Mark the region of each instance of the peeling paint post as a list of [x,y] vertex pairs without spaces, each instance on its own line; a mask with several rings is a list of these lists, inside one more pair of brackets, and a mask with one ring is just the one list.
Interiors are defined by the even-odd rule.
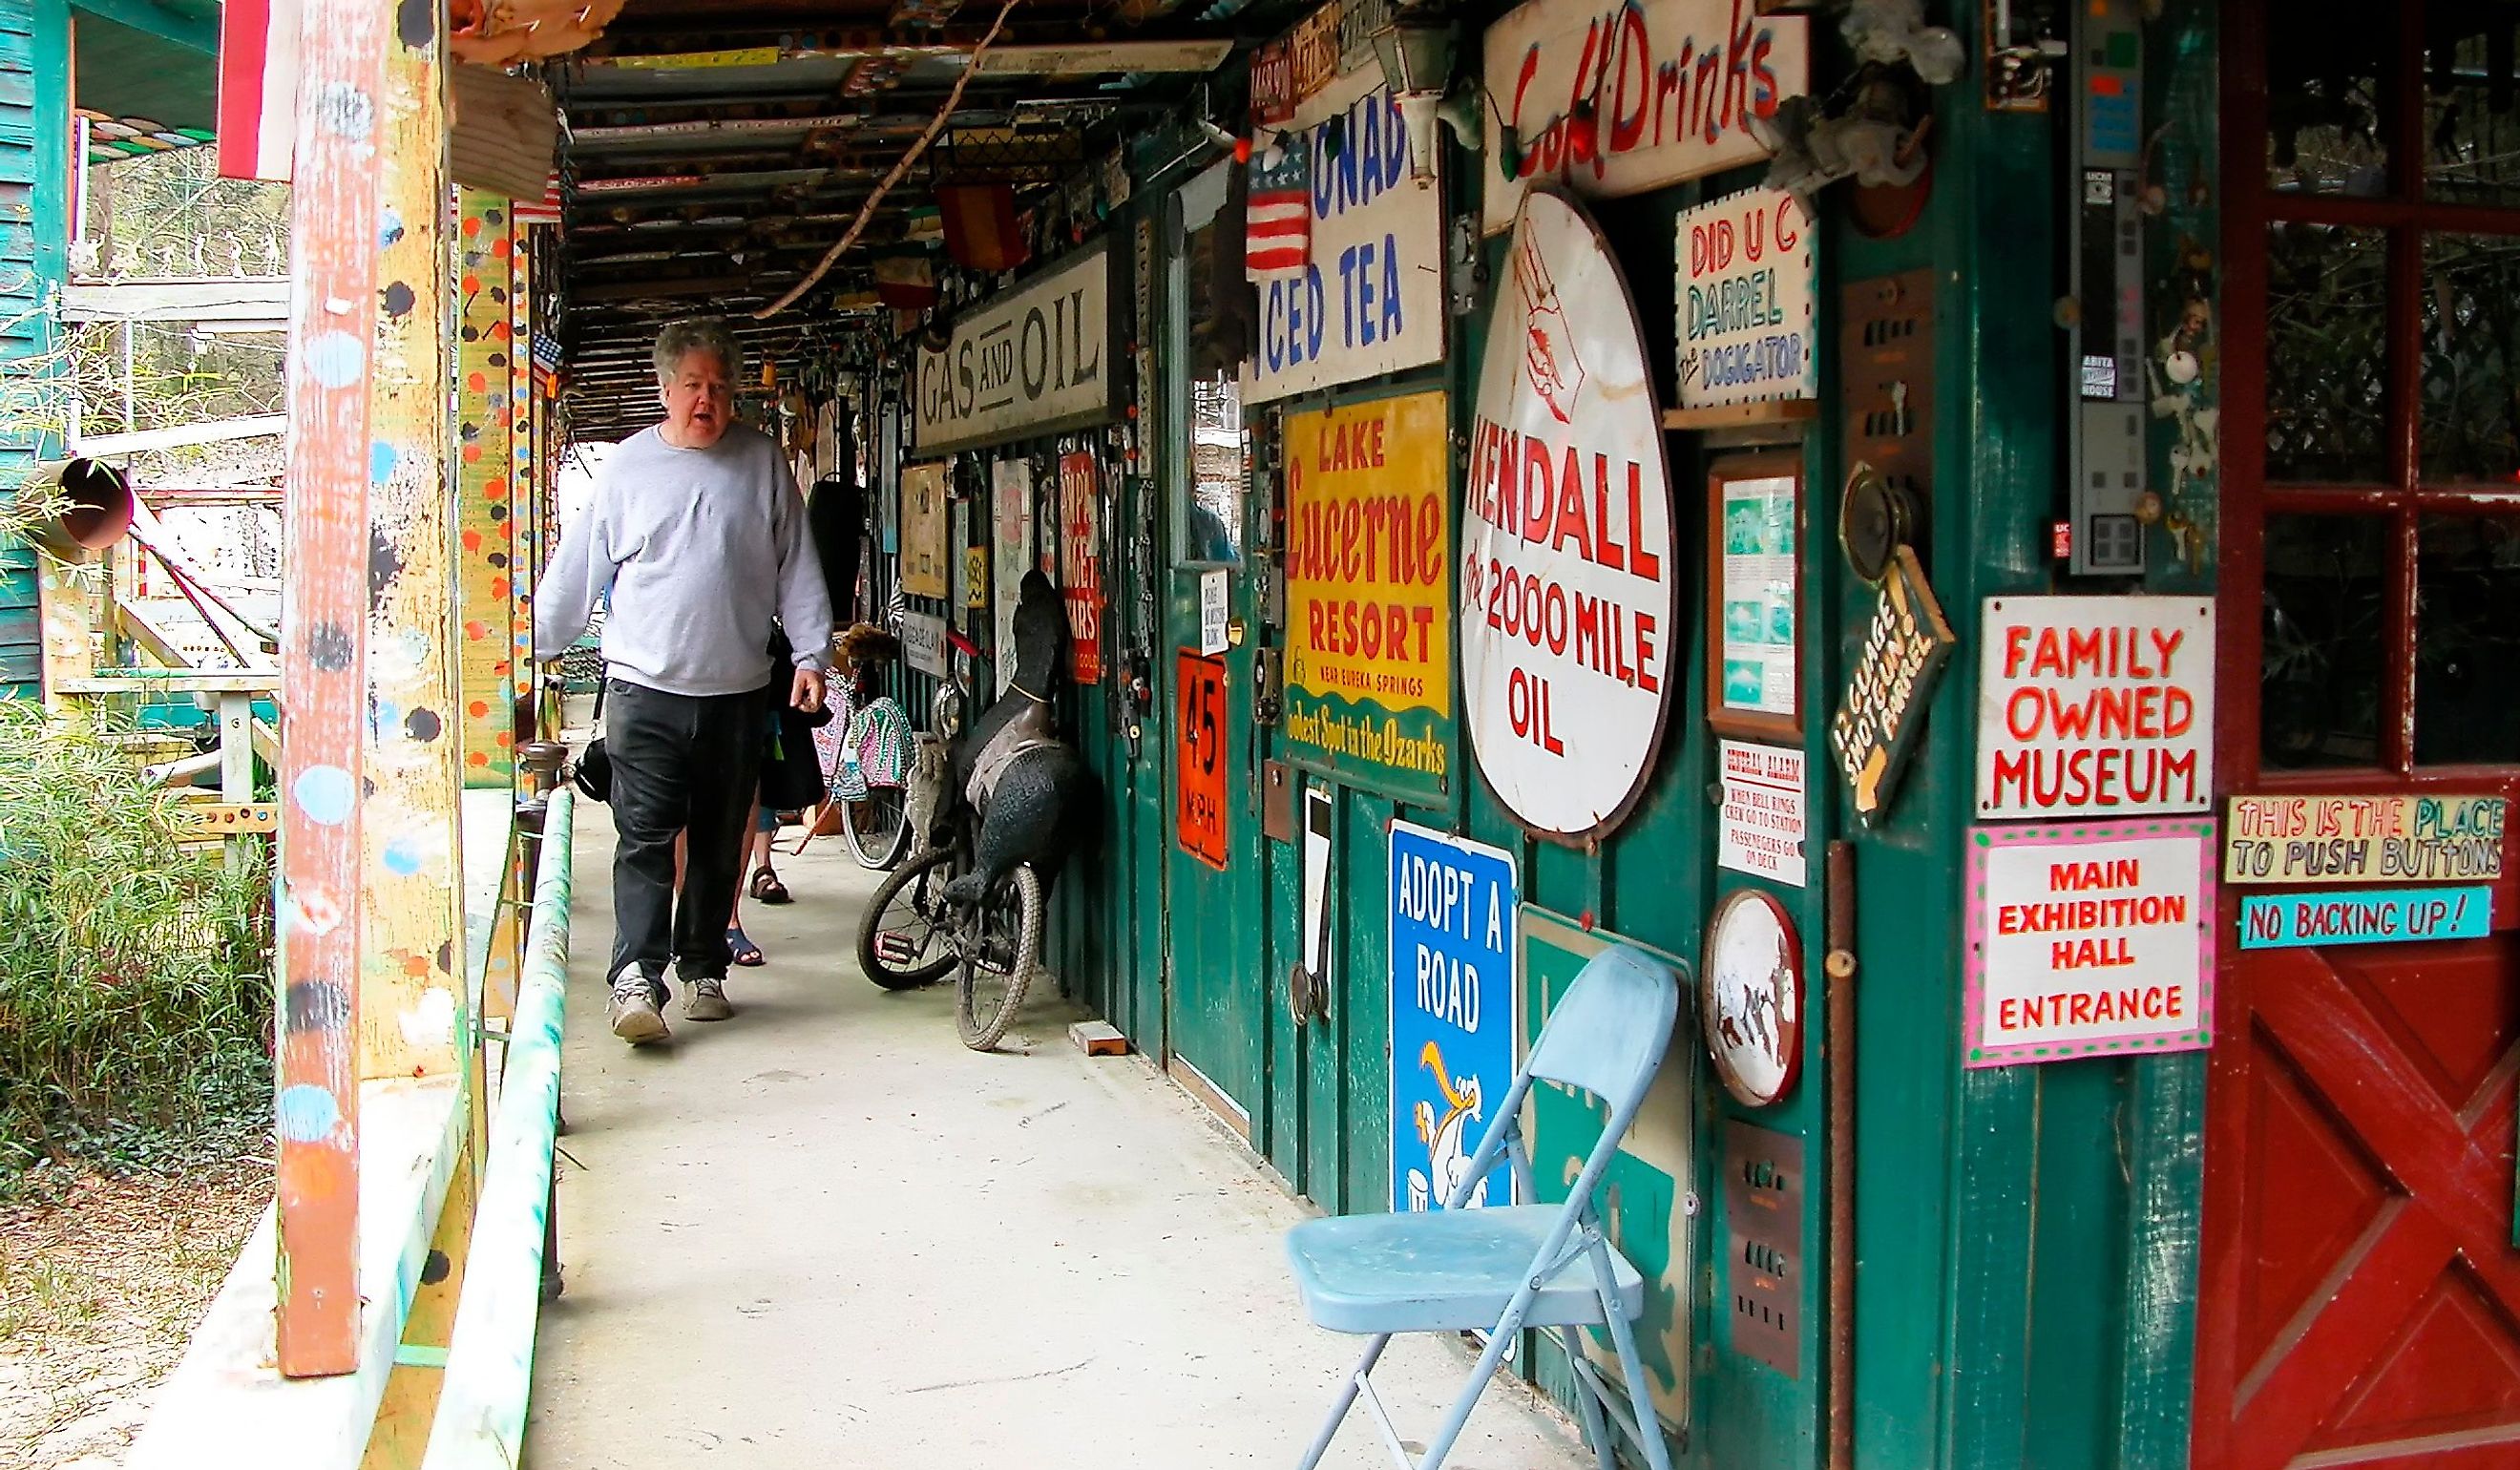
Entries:
[[446,403],[448,298],[440,284],[447,245],[446,83],[436,5],[398,6],[396,33],[388,49],[374,177],[379,219],[377,347],[371,402],[368,680],[372,703],[366,749],[368,797],[362,817],[364,961],[361,1079],[456,1075],[469,1059],[471,1027],[462,969],[464,926],[458,807],[462,785]]
[[511,418],[513,256],[516,235],[504,198],[468,188],[459,190],[455,293],[459,308],[456,375],[461,653],[464,780],[468,787],[506,786],[513,780],[512,633],[514,546]]
[[532,347],[534,329],[532,238],[530,228],[518,224],[512,232],[509,350],[511,474],[511,658],[515,708],[528,708],[535,690],[531,620],[531,590],[538,571],[538,483],[543,468],[534,437]]
[[283,983],[278,1066],[278,1369],[291,1378],[345,1373],[358,1368],[356,1043],[362,936],[358,909],[367,639],[370,362],[377,314],[379,111],[390,10],[375,0],[304,0],[292,203],[292,279],[288,351],[290,422],[282,673],[281,840],[277,903],[278,972]]

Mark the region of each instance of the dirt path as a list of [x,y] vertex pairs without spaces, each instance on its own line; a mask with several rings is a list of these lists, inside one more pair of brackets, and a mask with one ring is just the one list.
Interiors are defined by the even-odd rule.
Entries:
[[146,1418],[156,1386],[179,1359],[188,1336],[273,1192],[268,1161],[251,1157],[171,1178],[84,1178],[55,1204],[0,1208],[0,1464],[42,1470],[104,1470],[119,1464],[123,1450]]

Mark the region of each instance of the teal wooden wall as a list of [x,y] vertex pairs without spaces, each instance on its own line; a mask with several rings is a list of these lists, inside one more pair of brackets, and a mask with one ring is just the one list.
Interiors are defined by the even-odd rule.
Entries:
[[[51,347],[50,300],[55,287],[66,278],[68,154],[68,13],[63,0],[0,0],[0,369]],[[40,694],[41,646],[35,553],[22,543],[0,546],[0,697],[32,697]],[[45,436],[18,425],[0,425],[0,493],[9,493],[45,449]],[[38,126],[39,116],[58,119],[51,127]]]

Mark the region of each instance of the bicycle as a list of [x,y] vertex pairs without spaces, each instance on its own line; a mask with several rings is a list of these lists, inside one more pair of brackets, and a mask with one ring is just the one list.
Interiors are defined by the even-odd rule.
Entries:
[[[883,879],[857,927],[857,962],[871,980],[888,991],[912,991],[955,972],[955,1029],[973,1052],[994,1048],[1019,1010],[1040,962],[1046,905],[1040,871],[1027,859],[1006,864],[994,882],[982,882],[980,856],[988,806],[952,789],[963,747],[963,662],[978,650],[959,633],[947,633],[955,661],[935,704],[931,733],[919,737],[904,824],[930,833],[930,842]],[[984,741],[1014,724],[993,708],[973,734]],[[1010,698],[1007,715],[1031,714],[1019,698]]]

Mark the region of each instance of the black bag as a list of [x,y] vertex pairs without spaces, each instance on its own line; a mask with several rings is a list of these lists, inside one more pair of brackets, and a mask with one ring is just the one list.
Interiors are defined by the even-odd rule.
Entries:
[[759,796],[763,809],[773,812],[801,811],[822,803],[827,791],[813,736],[813,719],[784,703],[778,712],[776,735],[771,735],[762,759]]
[[[608,803],[611,770],[604,738],[599,736],[590,741],[572,765],[572,782],[578,791],[593,801]],[[592,719],[600,723],[609,682],[608,678],[599,678]]]

